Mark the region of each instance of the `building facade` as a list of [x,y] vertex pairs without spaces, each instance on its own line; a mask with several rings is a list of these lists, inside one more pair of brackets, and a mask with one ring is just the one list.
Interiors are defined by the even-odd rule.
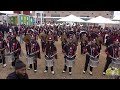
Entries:
[[72,14],[79,17],[84,18],[82,17],[87,17],[89,19],[92,17],[102,16],[108,18],[112,18],[114,13],[114,11],[32,11],[32,16],[34,16],[38,18],[38,20],[41,20],[39,18],[42,18],[40,17],[45,18],[43,20],[47,22],[52,21],[57,21],[55,20],[62,18],[60,17],[65,17]]
[[14,11],[15,14],[21,14],[30,15],[30,11]]

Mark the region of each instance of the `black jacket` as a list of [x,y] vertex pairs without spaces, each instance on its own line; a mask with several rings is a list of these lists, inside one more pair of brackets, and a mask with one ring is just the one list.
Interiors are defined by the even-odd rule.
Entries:
[[7,77],[7,79],[29,79],[28,75],[27,74],[22,78],[19,77],[16,73],[17,72],[14,72],[10,73]]

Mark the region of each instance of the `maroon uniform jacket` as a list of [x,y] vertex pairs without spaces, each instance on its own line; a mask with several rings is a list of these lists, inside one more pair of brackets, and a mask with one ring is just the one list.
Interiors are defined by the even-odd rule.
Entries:
[[18,40],[11,40],[10,43],[10,52],[14,52],[15,50],[20,49],[20,50],[14,53],[15,57],[16,56],[20,55],[21,51],[21,48],[20,44]]
[[84,48],[85,52],[88,52],[88,54],[95,57],[95,56],[99,54],[99,50],[98,45],[88,45]]
[[39,52],[38,52],[34,55],[38,58],[41,58],[40,51],[40,47],[37,41],[31,41],[29,45],[26,46],[29,47],[27,46],[31,47],[26,50],[28,51],[28,49],[30,49],[29,52],[32,53],[33,53],[39,50]]

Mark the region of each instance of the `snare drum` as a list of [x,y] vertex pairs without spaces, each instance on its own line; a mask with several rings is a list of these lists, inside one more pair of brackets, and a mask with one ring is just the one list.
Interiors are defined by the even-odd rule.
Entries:
[[112,62],[110,66],[113,67],[120,69],[120,60],[116,59],[112,59]]
[[54,66],[54,60],[52,59],[45,59],[45,64],[47,67],[51,67]]
[[28,65],[33,64],[35,60],[35,57],[33,56],[31,57],[27,56],[26,58]]
[[15,59],[13,55],[14,54],[8,54],[10,55],[5,55],[5,60],[7,60],[9,62],[13,62]]
[[75,59],[74,58],[66,57],[66,66],[69,67],[73,67],[75,63]]
[[99,63],[99,62],[98,58],[96,58],[90,57],[89,66],[93,67],[97,67]]

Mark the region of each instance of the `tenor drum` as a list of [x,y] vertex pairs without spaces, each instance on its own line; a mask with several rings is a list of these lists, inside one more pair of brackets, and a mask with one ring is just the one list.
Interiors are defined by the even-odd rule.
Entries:
[[32,56],[32,57],[27,56],[26,58],[28,65],[33,64],[35,59],[36,58]]
[[113,67],[120,69],[120,60],[116,59],[112,59],[112,62],[110,66]]
[[96,58],[90,57],[89,66],[93,67],[97,67],[99,63],[99,62],[98,58]]
[[54,60],[52,59],[45,59],[45,63],[47,67],[51,67],[54,66]]
[[14,54],[8,54],[10,55],[5,55],[5,60],[9,62],[13,62],[15,59],[13,55]]
[[75,59],[73,58],[67,57],[66,60],[66,66],[69,67],[73,67],[75,63]]

